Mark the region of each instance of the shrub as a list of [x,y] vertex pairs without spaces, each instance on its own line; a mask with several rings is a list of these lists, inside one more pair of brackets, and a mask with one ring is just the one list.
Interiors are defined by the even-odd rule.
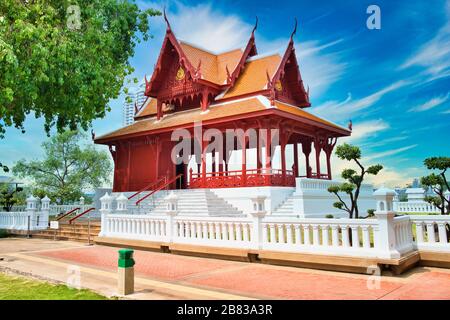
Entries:
[[8,236],[8,234],[7,230],[3,229],[0,229],[0,238],[4,238]]
[[369,209],[367,210],[368,216],[369,217],[374,217],[374,214],[375,210],[373,209]]
[[331,214],[328,214],[324,217],[332,219],[333,218],[335,217]]

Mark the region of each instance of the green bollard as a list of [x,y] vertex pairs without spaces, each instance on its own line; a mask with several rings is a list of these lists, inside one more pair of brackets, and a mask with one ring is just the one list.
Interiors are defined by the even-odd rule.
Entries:
[[134,251],[131,249],[119,249],[118,270],[118,293],[121,295],[126,295],[134,293],[134,268],[135,262],[133,256]]

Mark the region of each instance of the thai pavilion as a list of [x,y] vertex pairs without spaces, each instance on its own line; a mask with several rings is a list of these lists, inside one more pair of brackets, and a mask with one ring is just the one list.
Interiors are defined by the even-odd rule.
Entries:
[[[151,78],[146,83],[146,100],[142,106],[136,106],[135,123],[95,139],[95,143],[108,145],[115,164],[113,192],[132,192],[155,189],[165,183],[169,189],[209,189],[235,206],[240,207],[238,197],[242,197],[243,191],[249,197],[257,190],[265,190],[272,209],[280,206],[290,194],[299,193],[299,184],[311,186],[311,182],[326,182],[321,188],[327,199],[332,200],[326,189],[332,179],[330,158],[337,138],[351,135],[350,130],[320,118],[306,111],[311,104],[301,76],[294,47],[295,27],[284,54],[258,55],[255,39],[256,24],[244,48],[220,53],[213,53],[177,39],[166,17],[167,29],[160,53]],[[250,146],[247,134],[237,140],[231,151],[207,148],[210,141],[201,134],[199,140],[194,137],[195,124],[201,122],[201,130],[216,129],[224,134],[229,129],[255,130],[258,137],[256,145]],[[179,141],[172,141],[172,132],[185,129],[192,134],[189,163],[177,163],[171,160],[171,151]],[[238,169],[231,170],[228,165],[231,153],[240,153],[240,164]],[[292,153],[289,164],[285,153],[288,145]],[[273,145],[273,129],[277,129],[277,146]],[[246,160],[251,157],[256,160],[252,167]],[[274,160],[276,146],[280,158]],[[200,155],[194,156],[196,147]],[[280,164],[275,169],[274,162]]]

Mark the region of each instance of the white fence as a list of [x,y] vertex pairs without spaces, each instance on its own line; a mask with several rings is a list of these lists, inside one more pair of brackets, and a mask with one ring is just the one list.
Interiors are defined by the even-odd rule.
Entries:
[[440,213],[440,210],[436,207],[426,202],[394,202],[393,205],[394,211],[401,213]]
[[448,234],[448,231],[450,227],[450,216],[448,215],[443,216],[433,215],[426,216],[409,216],[415,226],[416,240],[416,246],[419,250],[442,251],[450,253],[450,246]]
[[48,228],[48,212],[22,212],[0,212],[0,229],[15,230],[40,230]]
[[[242,249],[255,249],[305,253],[316,253],[365,257],[394,258],[417,248],[431,250],[450,251],[450,244],[445,231],[445,225],[450,223],[450,216],[407,216],[393,217],[393,214],[386,218],[370,219],[319,219],[313,218],[305,219],[287,218],[268,216],[263,218],[251,217],[238,218],[226,217],[202,217],[135,215],[126,214],[104,213],[102,217],[102,227],[100,236],[186,244],[192,244]],[[413,224],[422,226],[426,225],[426,231],[417,231],[416,241],[413,237]],[[436,239],[434,233],[435,224],[439,233]]]

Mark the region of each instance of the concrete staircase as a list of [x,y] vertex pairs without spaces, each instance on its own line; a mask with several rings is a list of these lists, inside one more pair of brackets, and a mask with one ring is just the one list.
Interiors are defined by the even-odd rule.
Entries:
[[88,235],[92,243],[94,237],[98,236],[101,228],[100,225],[100,221],[95,220],[90,222],[90,228],[87,221],[80,221],[73,224],[69,224],[65,222],[60,223],[60,228],[57,230],[52,229],[48,229],[36,232],[33,232],[32,237],[37,238],[55,240],[66,240],[82,242],[88,242]]
[[[243,216],[242,212],[231,205],[221,198],[216,195],[208,189],[187,189],[183,190],[172,190],[178,197],[178,205],[179,215],[216,216]],[[128,208],[130,213],[133,213],[163,215],[166,213],[166,203],[164,198],[170,191],[160,191],[142,201],[139,207],[136,207],[135,201],[129,201]],[[144,195],[140,195],[142,199]]]
[[294,213],[294,201],[293,197],[288,197],[273,213],[277,215],[293,215]]

